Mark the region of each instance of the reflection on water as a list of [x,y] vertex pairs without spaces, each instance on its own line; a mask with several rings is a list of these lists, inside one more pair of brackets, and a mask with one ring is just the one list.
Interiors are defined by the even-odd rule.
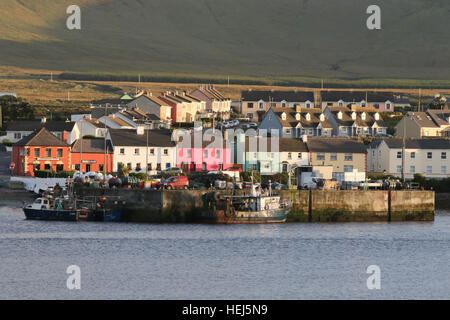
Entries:
[[[383,299],[450,298],[450,213],[438,211],[435,222],[381,223],[238,225],[189,225],[50,222],[25,220],[20,209],[1,207],[0,212],[0,298],[65,299],[323,299]],[[81,267],[82,290],[69,291],[66,287],[66,267],[74,264]],[[374,264],[381,267],[381,290],[368,290],[366,268]]]

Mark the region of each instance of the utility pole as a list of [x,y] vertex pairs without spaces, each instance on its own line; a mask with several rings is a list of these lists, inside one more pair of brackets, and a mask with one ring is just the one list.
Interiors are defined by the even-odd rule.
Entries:
[[81,119],[80,124],[81,122],[80,136],[81,134],[80,145],[80,173],[82,173],[82,161],[83,145],[83,121],[85,120]]
[[421,110],[421,88],[419,88],[419,97],[418,112],[422,111]]
[[149,154],[148,146],[149,142],[148,144],[148,131],[150,130],[146,129],[145,128],[146,132],[146,178],[148,181],[148,152]]
[[106,124],[107,110],[108,104],[106,104],[105,107],[105,116],[104,133],[104,165],[103,167],[104,181],[106,181],[106,177],[107,167],[106,169],[107,161],[107,128]]
[[403,126],[403,135],[402,152],[402,179],[403,185],[405,182],[405,166],[406,144],[406,124],[404,121]]

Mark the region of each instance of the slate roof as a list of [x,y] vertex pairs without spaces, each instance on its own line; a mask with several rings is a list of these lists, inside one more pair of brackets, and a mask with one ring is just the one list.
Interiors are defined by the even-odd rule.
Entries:
[[[321,101],[326,102],[337,102],[341,100],[345,102],[360,102],[366,99],[366,91],[321,91]],[[394,97],[393,93],[387,92],[367,92],[367,102],[384,102],[388,101],[394,102]]]
[[442,126],[450,125],[450,124],[448,120],[450,117],[450,110],[446,109],[441,110],[433,109],[429,109],[427,112],[433,120],[437,125]]
[[[450,140],[446,139],[406,139],[405,147],[408,149],[450,149]],[[396,149],[401,149],[403,146],[403,139],[394,138],[390,139],[380,139],[378,145],[383,141],[387,144],[389,148]],[[370,144],[371,148],[376,148],[372,146],[375,141]],[[376,144],[373,145],[376,146]]]
[[[202,92],[205,96],[211,100],[223,101],[227,101],[231,99],[225,97],[217,90],[212,86],[208,86],[206,87],[201,87],[196,90],[198,90]],[[195,89],[193,92],[196,91]]]
[[44,123],[40,121],[13,121],[15,122],[10,122],[8,126],[7,131],[33,131],[38,130],[44,127],[48,130],[52,132],[64,132],[62,131],[71,132],[75,124],[74,122],[58,121],[48,121]]
[[123,146],[125,147],[129,146],[144,147],[146,146],[147,132],[148,131],[148,147],[174,147],[175,145],[174,141],[171,140],[171,133],[169,130],[145,130],[144,135],[137,135],[136,130],[134,129],[110,129],[109,131],[112,143],[115,147],[119,146]]
[[[262,137],[260,136],[255,138],[251,137],[246,137],[245,152],[272,152],[272,139],[269,137]],[[308,149],[306,145],[302,140],[291,138],[278,138],[278,147],[273,149],[279,152],[308,152]],[[259,148],[266,148],[261,151]],[[273,141],[277,141],[276,139]]]
[[[82,152],[85,153],[99,153],[104,154],[105,150],[105,140],[103,139],[77,139],[72,145],[72,152],[75,153],[80,153],[81,151],[81,144],[82,146]],[[107,140],[106,145],[108,154],[109,153],[113,153],[113,150],[112,145],[110,140]]]
[[436,123],[430,115],[425,112],[408,112],[405,116],[409,117],[415,121],[419,126],[433,128],[438,127],[437,123]]
[[356,140],[345,138],[313,138],[309,137],[307,141],[307,147],[310,152],[320,152],[348,153],[366,153],[366,147],[363,143]]
[[304,102],[309,101],[314,102],[314,92],[298,91],[266,91],[252,90],[250,91],[241,91],[241,97],[242,101],[261,101],[259,100],[267,101],[282,102],[280,101],[293,102]]
[[[347,107],[327,107],[332,114],[335,120],[339,126],[344,126],[348,127],[352,126],[355,122],[360,127],[372,127],[376,123],[380,127],[387,127],[380,115],[379,120],[375,120],[375,114],[378,113],[376,109],[370,108],[369,107],[355,108],[353,110]],[[342,111],[342,119],[338,119],[338,113]],[[364,112],[366,114],[366,118],[364,121],[361,117]],[[357,113],[356,114],[356,119],[352,119],[353,112]]]
[[[321,109],[317,108],[304,108],[297,112],[291,108],[271,108],[277,117],[279,121],[283,127],[288,127],[293,128],[297,127],[300,123],[303,128],[316,128],[320,123],[323,128],[333,128],[326,118],[326,116],[324,121],[320,121],[320,115],[323,113]],[[306,115],[309,113],[311,117],[309,121],[306,119]],[[282,117],[283,112],[286,114],[286,119],[283,121]],[[296,117],[297,113],[301,114],[300,115],[300,121]]]
[[121,111],[121,108],[119,107],[109,107],[108,105],[108,108],[102,107],[96,107],[91,110],[91,114],[92,118],[97,119],[101,118],[101,117],[105,116],[105,112],[107,115],[114,114]]
[[19,141],[14,144],[14,146],[57,146],[66,147],[69,145],[63,141],[59,139],[45,128],[42,128],[37,131],[33,132],[33,133],[23,138]]

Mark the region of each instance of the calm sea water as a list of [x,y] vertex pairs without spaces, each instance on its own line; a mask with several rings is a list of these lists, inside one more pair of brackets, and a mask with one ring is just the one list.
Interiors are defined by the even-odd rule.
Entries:
[[[390,223],[302,224],[258,225],[178,225],[50,222],[26,221],[20,208],[0,207],[0,299],[450,299],[450,212],[438,212],[434,223]],[[68,290],[66,286],[68,265],[78,265],[81,269],[81,290]],[[381,270],[381,290],[368,290],[366,269],[369,265],[378,265]]]

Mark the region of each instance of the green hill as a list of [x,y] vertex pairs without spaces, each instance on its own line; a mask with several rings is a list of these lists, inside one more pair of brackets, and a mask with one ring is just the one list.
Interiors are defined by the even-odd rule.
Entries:
[[[449,79],[450,29],[448,25],[450,14],[450,2],[446,0],[375,0],[382,10],[382,30],[370,31],[366,28],[366,8],[375,1],[368,0],[169,0],[0,0],[0,65],[78,72],[143,73],[164,73],[171,74],[274,76],[289,78],[302,76],[351,79],[370,78]],[[66,27],[66,7],[76,2],[82,8],[82,31],[69,31]]]

